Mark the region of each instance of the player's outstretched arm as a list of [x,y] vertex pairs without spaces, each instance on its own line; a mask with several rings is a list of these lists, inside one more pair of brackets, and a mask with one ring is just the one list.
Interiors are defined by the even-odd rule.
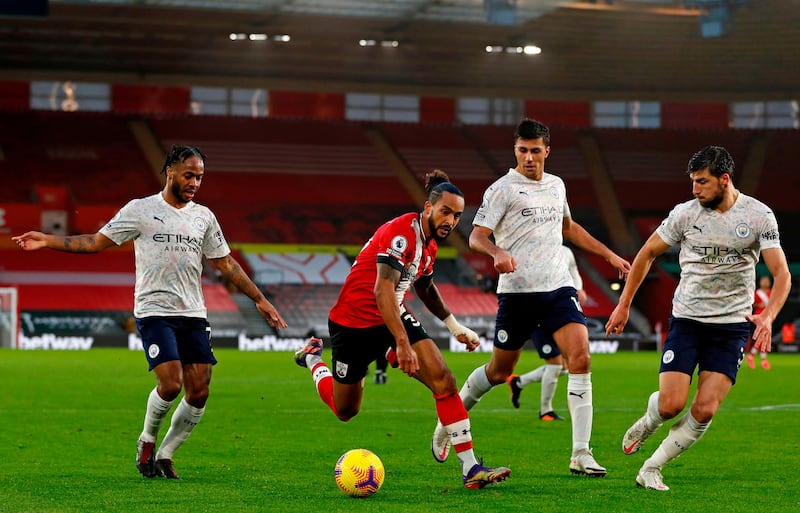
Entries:
[[772,323],[787,299],[791,286],[791,276],[785,255],[782,249],[778,248],[763,249],[761,255],[763,260],[773,277],[773,287],[769,302],[761,313],[746,316],[747,320],[755,324],[753,335],[754,345],[757,351],[770,352],[772,339]]
[[287,327],[287,325],[277,310],[266,298],[260,290],[247,275],[235,259],[229,254],[224,257],[210,260],[220,272],[223,277],[232,283],[243,293],[253,300],[259,312],[273,329],[281,329]]
[[562,233],[564,237],[583,249],[602,257],[613,267],[618,271],[618,275],[620,279],[625,279],[631,270],[631,264],[595,238],[578,223],[573,220],[569,217],[565,217],[563,225]]
[[116,245],[113,241],[101,233],[77,235],[73,236],[61,236],[35,231],[30,231],[21,235],[12,237],[12,239],[22,250],[29,251],[34,251],[44,248],[48,248],[60,251],[78,253],[97,253],[109,247]]
[[665,252],[670,246],[662,240],[660,236],[654,232],[637,254],[630,269],[618,303],[606,324],[606,336],[613,334],[620,334],[623,330],[628,321],[630,308],[635,294],[649,271],[655,258]]

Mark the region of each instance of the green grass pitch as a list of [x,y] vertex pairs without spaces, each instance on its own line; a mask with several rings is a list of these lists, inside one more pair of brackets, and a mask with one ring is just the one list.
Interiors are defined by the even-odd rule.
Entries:
[[[569,422],[541,423],[537,418],[539,386],[534,383],[523,392],[521,410],[511,407],[506,385],[495,388],[471,412],[475,451],[490,465],[511,467],[510,479],[482,490],[463,490],[456,457],[440,465],[431,458],[429,446],[436,415],[432,398],[426,387],[391,368],[387,385],[374,385],[368,377],[361,414],[347,424],[337,420],[317,397],[307,370],[296,367],[290,354],[219,350],[206,415],[174,459],[182,481],[142,478],[135,469],[135,442],[141,429],[146,396],[155,384],[142,354],[121,349],[96,349],[85,352],[0,351],[0,512],[28,513],[113,512],[348,512],[526,512],[743,512],[800,511],[800,391],[800,356],[771,354],[772,371],[741,369],[738,381],[703,439],[663,471],[671,491],[663,493],[638,489],[633,482],[638,468],[667,432],[663,427],[637,455],[623,456],[619,442],[626,428],[643,413],[648,395],[657,387],[658,356],[654,353],[625,353],[593,356],[594,424],[592,443],[597,460],[610,470],[605,480],[571,476],[568,469],[571,435]],[[365,447],[380,455],[387,472],[382,490],[368,499],[352,499],[340,493],[333,479],[333,464],[347,449]],[[486,354],[446,354],[460,385],[472,369],[489,360]],[[566,378],[560,379],[555,408],[566,417]],[[541,364],[535,353],[526,351],[517,370],[523,372]]]

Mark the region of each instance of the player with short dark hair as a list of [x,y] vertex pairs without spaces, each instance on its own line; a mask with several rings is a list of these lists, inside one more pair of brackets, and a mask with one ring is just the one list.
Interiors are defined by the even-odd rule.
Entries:
[[453,335],[471,351],[479,346],[477,333],[459,324],[445,304],[433,280],[433,270],[439,243],[447,238],[455,228],[464,211],[464,196],[443,171],[435,170],[428,174],[425,188],[428,195],[422,211],[405,214],[382,224],[358,254],[329,316],[329,329],[331,337],[331,369],[322,360],[323,341],[314,337],[294,355],[296,363],[309,369],[320,398],[341,421],[348,421],[359,413],[363,394],[363,383],[369,366],[379,355],[388,353],[403,372],[425,384],[433,392],[438,416],[455,448],[461,463],[464,487],[471,489],[482,488],[488,484],[504,480],[512,472],[506,467],[490,468],[477,461],[474,454],[469,417],[458,394],[455,377],[446,364],[439,348],[413,314],[404,307],[403,299],[411,286],[430,312],[443,321]]
[[[572,424],[572,451],[569,467],[571,473],[599,477],[606,476],[607,470],[595,461],[589,445],[593,415],[588,332],[584,315],[561,248],[565,238],[580,248],[603,257],[624,277],[631,265],[592,236],[572,218],[566,195],[566,187],[562,179],[545,171],[545,161],[550,153],[550,132],[547,126],[535,120],[524,119],[514,133],[514,151],[517,165],[487,188],[475,217],[469,241],[471,249],[491,257],[498,274],[498,308],[493,350],[489,363],[474,370],[459,393],[468,411],[493,387],[506,381],[513,372],[525,343],[538,328],[545,336],[553,338],[569,363],[568,403]],[[432,449],[435,460],[442,462],[447,458],[451,443],[441,425],[437,425],[432,438]]]
[[[282,317],[232,257],[216,217],[210,209],[193,201],[205,174],[205,155],[196,147],[179,145],[170,148],[161,171],[167,177],[164,189],[157,194],[130,201],[97,233],[71,236],[59,236],[33,231],[11,238],[25,251],[47,248],[74,253],[96,253],[134,239],[136,278],[134,294],[134,316],[148,363],[158,382],[148,397],[143,430],[137,443],[136,469],[146,477],[180,478],[174,468],[172,457],[204,415],[213,366],[216,362],[211,345],[211,332],[201,286],[202,265],[204,257],[218,269],[221,275],[254,301],[258,310],[272,328],[278,329],[287,327]],[[156,453],[155,449],[159,428],[182,389],[186,392],[171,417],[171,424]]]
[[[650,458],[645,461],[636,477],[637,484],[647,489],[666,491],[661,471],[664,465],[678,457],[700,439],[709,427],[714,415],[736,381],[738,370],[744,358],[743,351],[750,330],[748,321],[754,325],[753,336],[757,350],[768,352],[771,348],[772,323],[787,299],[791,285],[791,277],[785,255],[781,247],[777,221],[771,209],[761,202],[738,191],[733,184],[734,162],[728,151],[721,146],[707,146],[694,154],[689,160],[687,172],[691,181],[694,199],[677,205],[644,244],[636,256],[618,304],[606,324],[606,335],[621,333],[627,322],[633,298],[656,258],[675,244],[680,244],[680,280],[674,295],[669,331],[663,347],[659,376],[659,390],[650,395],[645,414],[628,429],[622,440],[622,451],[629,455],[639,451],[644,443],[664,422],[677,416],[686,406],[693,374],[698,371],[697,390],[689,411],[671,426],[668,434]],[[751,307],[755,284],[755,270],[760,255],[776,282],[769,303],[759,314],[752,313]]]

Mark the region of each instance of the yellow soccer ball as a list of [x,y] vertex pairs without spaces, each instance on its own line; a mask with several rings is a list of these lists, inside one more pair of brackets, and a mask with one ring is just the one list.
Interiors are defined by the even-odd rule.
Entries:
[[376,454],[366,449],[354,449],[346,452],[339,458],[335,466],[334,477],[339,488],[346,494],[352,497],[362,498],[370,496],[379,490],[384,480],[385,472],[383,464]]

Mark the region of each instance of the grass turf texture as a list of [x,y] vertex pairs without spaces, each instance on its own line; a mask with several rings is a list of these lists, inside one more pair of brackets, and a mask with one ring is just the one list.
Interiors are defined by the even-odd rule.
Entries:
[[[705,437],[688,452],[665,468],[664,477],[671,490],[664,494],[635,487],[635,472],[667,433],[664,427],[634,456],[624,456],[619,448],[622,434],[644,411],[648,395],[657,387],[658,356],[654,353],[625,353],[593,356],[595,421],[592,443],[597,460],[610,470],[605,480],[569,475],[570,423],[538,421],[539,384],[531,385],[522,393],[520,410],[511,407],[507,386],[496,387],[471,412],[475,451],[492,466],[509,466],[513,472],[508,481],[479,490],[463,490],[456,455],[442,465],[431,458],[429,444],[436,417],[433,401],[426,387],[390,368],[388,385],[374,385],[368,375],[361,414],[347,424],[337,421],[316,395],[308,371],[295,365],[289,353],[248,353],[219,349],[206,416],[174,458],[183,481],[142,478],[135,469],[135,443],[141,429],[146,396],[155,384],[142,354],[121,349],[96,349],[86,352],[0,351],[0,512],[330,512],[579,512],[722,511],[800,511],[797,470],[800,450],[800,356],[771,354],[772,371],[741,369],[738,381]],[[360,446],[374,451],[386,466],[386,480],[380,491],[369,499],[352,499],[340,493],[333,479],[333,467],[341,453]],[[473,368],[489,360],[486,354],[446,354],[460,386]],[[524,352],[517,370],[523,372],[541,364],[534,352]],[[555,409],[566,417],[566,378],[560,380]]]

